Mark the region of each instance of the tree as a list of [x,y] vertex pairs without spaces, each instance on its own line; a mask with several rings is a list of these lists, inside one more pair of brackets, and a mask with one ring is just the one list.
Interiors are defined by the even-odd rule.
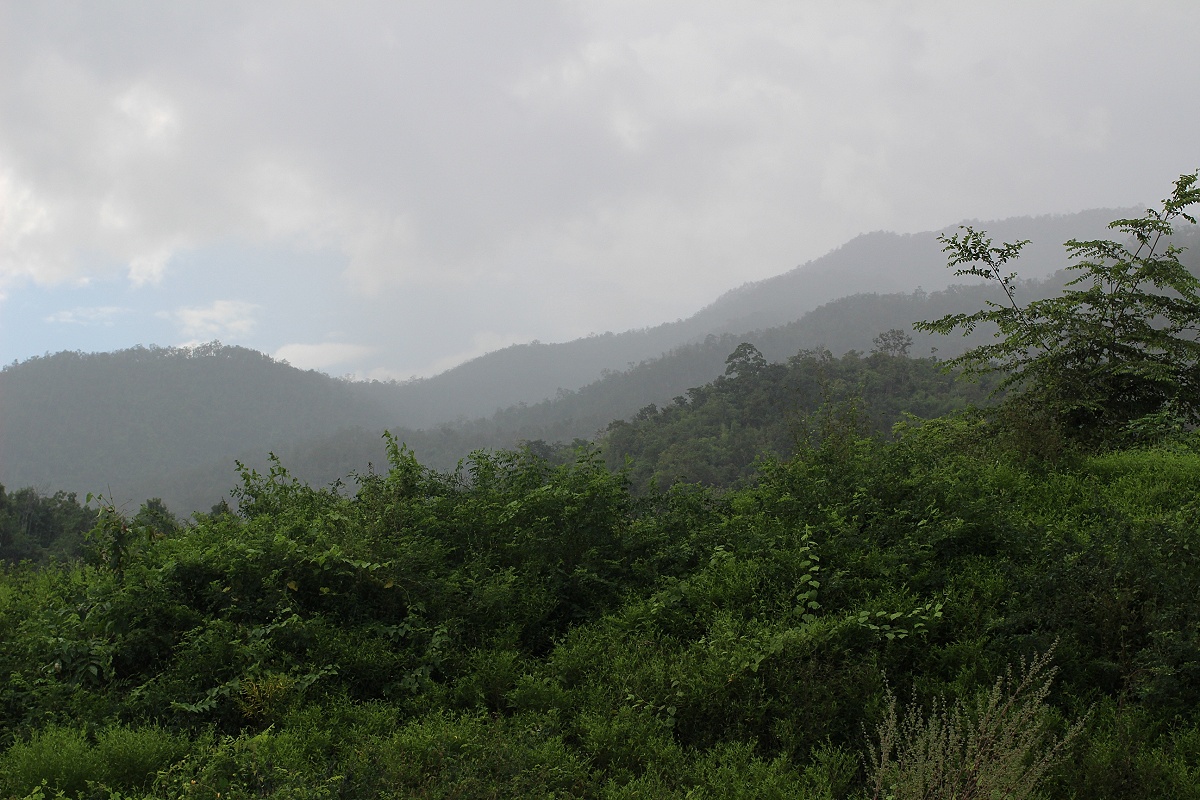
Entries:
[[906,357],[913,343],[912,337],[900,329],[893,329],[882,332],[873,339],[873,353],[879,353],[899,357]]
[[726,360],[725,376],[730,378],[753,377],[760,373],[767,365],[767,361],[760,351],[752,344],[744,342],[739,344]]
[[1016,274],[1003,271],[1029,241],[1020,241],[995,247],[985,233],[964,226],[956,235],[940,237],[952,268],[965,265],[954,274],[977,276],[996,282],[1007,299],[972,314],[957,314],[915,324],[914,329],[947,334],[958,328],[969,334],[980,323],[995,324],[997,342],[974,348],[947,363],[970,374],[1006,372],[999,389],[1019,388],[1015,401],[1040,414],[1068,437],[1094,439],[1153,415],[1173,416],[1193,425],[1200,420],[1200,282],[1178,261],[1182,249],[1169,242],[1179,218],[1196,224],[1188,209],[1200,202],[1197,172],[1181,175],[1160,209],[1149,209],[1142,218],[1115,220],[1109,227],[1126,235],[1124,241],[1068,241],[1065,246],[1072,263],[1066,268],[1082,273],[1068,282],[1061,296],[1020,304],[1016,298]]

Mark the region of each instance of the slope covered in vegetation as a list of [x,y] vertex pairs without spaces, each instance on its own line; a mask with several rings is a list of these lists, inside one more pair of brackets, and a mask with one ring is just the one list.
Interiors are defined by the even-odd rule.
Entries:
[[[741,341],[756,344],[770,361],[783,361],[805,348],[824,347],[839,355],[852,348],[870,349],[872,337],[885,327],[909,328],[914,320],[975,308],[997,292],[981,286],[927,294],[851,297],[820,308],[791,325],[739,335],[710,336],[620,372],[609,373],[576,392],[563,392],[543,402],[506,408],[486,418],[421,431],[404,426],[402,410],[392,409],[403,386],[347,382],[296,369],[249,349],[212,344],[194,348],[140,348],[100,354],[63,353],[32,359],[0,370],[0,484],[105,494],[122,503],[160,496],[177,514],[209,509],[235,480],[234,459],[265,469],[268,452],[283,454],[292,470],[306,480],[320,485],[364,469],[378,457],[378,440],[384,428],[392,430],[429,465],[448,470],[475,449],[512,447],[521,441],[570,442],[576,438],[591,439],[614,419],[627,418],[650,403],[662,404],[721,375],[728,355]],[[917,334],[913,352],[929,352],[930,335]],[[961,354],[966,342],[942,347],[941,356]]]
[[[577,391],[605,372],[618,371],[711,336],[736,336],[735,344],[750,333],[788,325],[820,306],[848,296],[866,293],[908,293],[920,287],[931,293],[946,289],[954,278],[944,270],[935,231],[906,234],[879,231],[858,236],[837,249],[776,276],[733,289],[688,318],[642,329],[596,335],[561,343],[520,343],[475,359],[433,378],[404,384],[393,396],[396,420],[409,427],[426,428],[454,421],[458,417],[479,418],[520,403],[534,404],[561,391]],[[1072,214],[1013,218],[986,223],[998,237],[1024,235],[1035,240],[1022,260],[1025,278],[1044,280],[1065,265],[1060,246],[1070,236],[1102,236],[1113,211],[1095,209]],[[802,347],[827,346],[836,353],[842,352],[834,342],[817,340],[798,344],[771,358],[786,358]],[[917,316],[886,325],[869,324],[864,331],[867,341],[881,330],[927,317]],[[694,377],[688,386],[700,385],[720,373]],[[610,414],[601,424],[618,415]]]
[[814,434],[812,426],[839,404],[852,403],[853,412],[865,431],[883,433],[909,415],[927,419],[942,416],[971,404],[986,404],[997,381],[959,382],[933,358],[909,359],[906,354],[911,339],[896,328],[876,340],[892,339],[894,350],[877,350],[866,356],[853,350],[836,360],[828,351],[802,351],[783,363],[768,363],[757,347],[743,342],[726,360],[726,374],[706,386],[693,388],[662,409],[650,404],[629,420],[614,421],[600,440],[608,464],[615,469],[627,463],[627,474],[636,491],[652,485],[666,487],[680,480],[727,487],[754,474],[755,463],[763,458],[791,456],[797,444]]
[[256,351],[214,343],[194,348],[138,348],[112,353],[88,354],[65,352],[27,360],[0,371],[0,481],[10,486],[51,486],[72,491],[114,494],[123,498],[157,496],[162,476],[187,465],[230,459],[244,449],[269,450],[278,443],[355,425],[386,426],[387,416],[342,383],[320,373],[298,370]]
[[[725,357],[741,342],[752,342],[772,362],[784,362],[802,349],[825,348],[839,356],[851,349],[867,352],[875,335],[890,328],[910,329],[914,321],[974,310],[998,290],[976,284],[937,291],[953,278],[941,268],[934,237],[869,234],[787,274],[730,293],[688,320],[643,331],[588,337],[571,343],[519,345],[485,356],[430,379],[406,383],[350,382],[292,368],[261,353],[214,343],[194,348],[139,347],[113,353],[56,353],[0,368],[0,484],[51,491],[101,492],[132,502],[160,496],[179,514],[210,507],[234,479],[233,459],[262,466],[267,452],[288,452],[290,466],[307,480],[323,482],[363,468],[376,456],[378,436],[385,428],[398,432],[429,465],[449,468],[475,448],[511,447],[521,440],[569,441],[592,437],[612,420],[629,417],[651,402],[661,406],[722,374]],[[1017,220],[1000,223],[1002,231],[1031,227],[1037,237],[1027,278],[1044,279],[1064,264],[1056,244],[1073,232],[1098,230],[1096,211],[1078,215]],[[925,356],[936,346],[940,357],[957,356],[968,344],[916,332],[912,353]],[[1036,296],[1057,292],[1062,282],[1051,278],[1022,288]],[[907,293],[841,296],[866,290]],[[931,291],[912,291],[919,282]]]

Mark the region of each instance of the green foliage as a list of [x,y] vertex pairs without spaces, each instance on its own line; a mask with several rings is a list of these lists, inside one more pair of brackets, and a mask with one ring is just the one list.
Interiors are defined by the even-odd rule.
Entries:
[[901,329],[890,329],[881,333],[872,340],[876,348],[871,352],[879,352],[887,355],[903,357],[907,355],[913,343],[912,337]]
[[482,715],[449,716],[436,713],[404,727],[372,746],[365,784],[372,796],[403,797],[477,797],[588,796],[592,778],[587,764],[567,745],[553,727],[539,720],[523,718],[492,719]]
[[81,554],[84,533],[92,527],[95,513],[79,503],[75,494],[59,491],[50,496],[43,496],[33,488],[24,488],[8,494],[0,484],[0,561],[17,562],[24,560],[43,562],[53,559],[65,560],[77,557]]
[[83,733],[75,729],[52,727],[35,733],[29,742],[18,742],[5,753],[0,773],[4,776],[4,790],[13,794],[24,794],[47,782],[48,788],[74,794],[85,789],[89,780],[98,780],[102,766],[99,756],[89,744]]
[[1065,246],[1073,262],[1067,269],[1080,271],[1060,296],[1021,304],[1015,298],[1015,274],[1005,272],[1005,265],[1019,255],[1027,240],[995,246],[985,234],[968,227],[950,237],[942,237],[951,266],[968,265],[954,274],[982,277],[1001,286],[1007,300],[971,314],[954,314],[913,326],[918,330],[946,334],[960,328],[969,334],[980,323],[995,324],[999,341],[974,348],[948,363],[975,373],[1004,372],[1002,387],[1021,387],[1020,408],[1073,437],[1096,441],[1150,415],[1170,414],[1189,424],[1200,421],[1200,282],[1180,261],[1181,249],[1170,241],[1176,220],[1197,221],[1186,211],[1200,201],[1199,173],[1182,174],[1160,209],[1149,209],[1143,218],[1115,220],[1109,227],[1125,235],[1124,241],[1071,239]]
[[103,498],[95,498],[89,493],[87,500],[89,504],[95,499],[100,505],[95,526],[84,535],[87,543],[87,554],[92,562],[109,570],[118,575],[122,575],[133,554],[141,531],[124,518],[112,503],[105,503]]
[[[1190,800],[1200,797],[1200,728],[1194,724],[1175,722],[1165,726],[1138,707],[1123,707],[1106,700],[1097,711],[1075,748],[1074,756],[1047,784],[1048,796],[1060,796],[1066,791],[1075,791],[1078,796],[1135,800],[1149,800],[1166,797]],[[1152,749],[1140,745],[1147,738],[1147,727],[1153,729],[1159,745]]]
[[746,342],[739,345],[727,359],[726,374],[707,386],[692,389],[668,407],[645,406],[632,420],[611,423],[601,441],[607,463],[615,468],[630,460],[629,477],[638,491],[683,480],[718,486],[732,486],[753,476],[758,462],[770,456],[788,457],[839,408],[853,401],[859,425],[855,432],[886,432],[907,414],[932,418],[986,399],[991,383],[980,386],[955,381],[932,359],[909,359],[903,332],[889,330],[887,343],[868,357],[853,351],[836,360],[828,351],[802,351],[782,364],[769,364],[758,349]]
[[92,737],[76,727],[54,726],[35,732],[28,741],[15,743],[0,759],[0,788],[12,796],[33,793],[40,787],[72,797],[93,785],[125,790],[144,788],[152,784],[160,771],[168,769],[188,753],[190,746],[184,737],[157,727],[128,727],[118,724],[101,729]]

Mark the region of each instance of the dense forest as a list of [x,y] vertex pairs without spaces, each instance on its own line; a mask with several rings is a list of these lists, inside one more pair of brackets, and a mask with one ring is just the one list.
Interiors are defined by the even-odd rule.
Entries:
[[[689,389],[660,412],[653,404],[593,435],[595,444],[614,471],[631,461],[625,473],[635,493],[646,489],[650,480],[663,487],[680,480],[692,480],[723,488],[752,475],[759,458],[789,454],[805,420],[833,399],[855,398],[873,430],[884,431],[908,413],[930,418],[972,402],[987,403],[989,381],[969,383],[954,380],[933,358],[909,359],[906,353],[876,351],[866,356],[852,350],[837,360],[827,351],[802,351],[783,364],[769,364],[754,345],[742,342],[725,361],[725,374],[709,384]],[[74,493],[61,491],[43,496],[34,488],[24,488],[7,497],[0,495],[0,545],[0,558],[14,561],[78,555],[79,534],[91,527],[91,518]],[[560,426],[520,424],[520,416],[544,414],[544,409],[518,408],[490,420],[436,431],[397,430],[393,435],[423,455],[420,461],[450,468],[483,444],[521,446],[560,463],[571,459],[583,436],[564,443]],[[356,471],[366,471],[382,456],[378,429],[358,427],[282,449],[278,457],[290,465],[299,463],[308,482],[327,486]],[[221,460],[207,468],[183,473],[182,483],[192,486],[190,507],[205,510],[231,498],[221,489],[237,472]],[[193,429],[181,423],[176,435],[181,447],[206,433],[205,422],[193,420]],[[219,348],[233,360],[262,361],[261,355],[239,348]],[[149,353],[150,361],[197,357],[164,350]],[[271,454],[246,460],[252,468],[269,468]],[[125,457],[136,458],[154,437],[149,437]],[[316,386],[333,386],[323,376],[310,375]],[[170,506],[157,497],[153,505],[169,512]],[[897,330],[888,335],[902,335],[905,351],[911,338]],[[147,426],[155,426],[150,414],[142,408]],[[706,348],[729,343],[724,339],[706,343]],[[120,470],[118,459],[109,459],[110,469]]]
[[[906,329],[875,330],[869,351],[803,350],[778,363],[750,340],[725,350],[724,375],[570,448],[535,440],[513,450],[477,451],[451,470],[430,468],[393,435],[384,440],[381,464],[324,487],[296,479],[278,459],[243,467],[232,499],[182,521],[157,501],[131,515],[101,497],[86,513],[72,495],[0,494],[3,541],[15,554],[0,576],[0,796],[19,798],[639,797],[716,798],[1200,798],[1200,341],[1200,286],[1167,236],[1200,200],[1195,175],[1183,175],[1160,210],[1114,223],[1119,241],[1072,240],[1070,280],[1046,296],[1021,296],[1007,268],[1023,244],[999,244],[971,228],[941,239],[952,264],[997,288],[993,302],[920,322],[925,334],[990,333],[946,362],[917,356]],[[92,518],[81,540],[78,511]],[[36,520],[61,520],[57,533]]]
[[884,433],[907,416],[929,419],[990,401],[996,381],[958,382],[932,358],[911,359],[906,356],[912,340],[903,330],[893,329],[876,337],[877,348],[867,356],[853,350],[836,360],[828,351],[802,351],[784,363],[770,363],[754,345],[742,342],[727,359],[725,374],[705,386],[693,388],[661,410],[651,403],[630,419],[612,422],[600,442],[608,465],[615,469],[624,468],[633,490],[640,491],[681,481],[728,487],[753,476],[758,460],[789,455],[813,435],[813,428],[830,409],[849,403],[865,432]]

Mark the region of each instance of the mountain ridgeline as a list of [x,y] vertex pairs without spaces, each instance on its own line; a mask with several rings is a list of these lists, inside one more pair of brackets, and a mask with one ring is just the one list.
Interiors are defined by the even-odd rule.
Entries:
[[[909,293],[919,289],[929,292],[944,290],[956,281],[946,262],[937,234],[954,232],[957,225],[938,231],[910,234],[877,232],[860,235],[833,251],[782,274],[735,288],[687,319],[643,329],[598,335],[565,342],[514,345],[465,363],[430,379],[404,383],[397,391],[380,393],[380,402],[392,412],[396,424],[418,428],[483,417],[520,403],[534,403],[591,384],[606,372],[621,371],[712,335],[737,337],[793,323],[820,306],[850,295]],[[1068,238],[1104,238],[1108,221],[1118,216],[1142,213],[1137,209],[1086,210],[1075,214],[1012,218],[983,224],[999,240],[1031,239],[1018,267],[1023,279],[1042,280],[1066,266],[1062,245]],[[890,326],[866,326],[848,347],[865,348],[876,333]],[[837,355],[841,347],[818,336],[804,347],[826,345]],[[704,382],[720,374],[718,368],[693,381]],[[793,351],[767,354],[771,358],[787,358]],[[897,321],[897,326],[908,328],[913,319]]]
[[[33,358],[0,370],[0,485],[105,495],[125,504],[159,496],[178,513],[205,510],[224,497],[235,479],[234,460],[262,469],[273,451],[300,477],[321,486],[380,462],[382,431],[391,430],[428,465],[448,470],[475,449],[509,448],[523,441],[556,443],[595,439],[615,420],[628,419],[650,404],[663,408],[723,375],[727,357],[743,342],[753,345],[771,364],[785,364],[803,351],[828,350],[835,358],[851,351],[870,353],[875,335],[892,328],[910,332],[912,357],[952,357],[991,336],[985,327],[964,338],[911,332],[913,322],[974,310],[1004,297],[994,285],[974,283],[885,294],[872,291],[817,302],[844,289],[894,287],[916,275],[927,287],[951,280],[935,235],[870,234],[785,275],[732,292],[688,320],[644,331],[592,337],[559,345],[526,345],[507,348],[426,380],[406,383],[351,382],[295,369],[249,349],[212,344],[196,348],[138,348],[112,353],[62,353]],[[1081,228],[1092,233],[1105,211],[1077,215],[1021,219],[992,225],[1016,234],[1031,227],[1045,240],[1063,241]],[[1029,298],[1049,296],[1063,287],[1062,272],[1024,282],[1018,289]],[[1021,274],[1048,272],[1056,263],[1046,243],[1020,262]],[[811,401],[790,399],[774,409],[782,415],[813,412]]]
[[[389,394],[404,387],[346,382],[313,371],[303,372],[246,348],[212,345],[196,349],[142,348],[103,354],[62,353],[29,360],[0,372],[0,485],[100,494],[126,504],[158,496],[180,513],[207,509],[224,497],[235,479],[234,460],[262,470],[274,452],[301,478],[320,486],[367,469],[382,458],[381,433],[389,429],[430,465],[447,470],[474,450],[512,447],[523,441],[567,442],[598,437],[614,419],[628,418],[649,404],[665,405],[723,375],[728,357],[743,341],[780,363],[808,349],[828,347],[831,352],[866,351],[873,347],[861,326],[874,323],[904,330],[915,320],[980,303],[992,290],[979,286],[931,294],[853,296],[815,310],[791,325],[734,335],[712,335],[542,402],[512,406],[486,417],[422,430],[404,426],[388,406]],[[811,412],[811,402],[780,394],[779,414]],[[925,337],[914,336],[914,348],[933,349]]]

